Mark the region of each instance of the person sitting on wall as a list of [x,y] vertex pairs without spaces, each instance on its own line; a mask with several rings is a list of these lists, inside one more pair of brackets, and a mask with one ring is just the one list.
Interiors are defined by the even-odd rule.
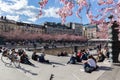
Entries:
[[58,53],[58,56],[67,56],[69,54],[65,51],[63,53],[62,51],[59,55]]
[[63,56],[68,56],[68,54],[65,50],[63,53]]
[[58,52],[57,56],[63,56],[63,52],[59,53]]

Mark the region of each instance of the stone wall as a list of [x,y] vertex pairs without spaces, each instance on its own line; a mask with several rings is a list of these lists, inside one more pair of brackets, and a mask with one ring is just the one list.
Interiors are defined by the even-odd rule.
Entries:
[[[65,51],[69,54],[72,54],[74,50],[74,47],[61,47],[63,48],[59,48],[47,49],[45,50],[45,54],[56,55],[61,52],[64,51]],[[89,48],[87,47],[83,46],[82,47],[78,47],[78,50],[85,49]],[[42,50],[37,50],[37,52],[40,52]],[[92,47],[88,47],[90,48]]]

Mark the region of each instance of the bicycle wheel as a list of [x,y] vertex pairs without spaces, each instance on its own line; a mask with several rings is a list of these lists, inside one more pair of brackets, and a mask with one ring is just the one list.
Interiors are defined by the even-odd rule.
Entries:
[[3,56],[3,54],[1,57],[1,61],[5,64],[11,64],[11,60],[7,57],[9,56]]
[[14,61],[13,63],[16,68],[20,68],[20,64],[19,60]]
[[14,58],[14,60],[12,61],[15,67],[18,68],[20,67],[20,58],[17,54]]

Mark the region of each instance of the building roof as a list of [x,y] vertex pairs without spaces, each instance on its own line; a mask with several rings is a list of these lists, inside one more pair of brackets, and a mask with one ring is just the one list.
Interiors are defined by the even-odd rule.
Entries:
[[88,28],[96,28],[98,26],[94,24],[85,24],[84,26]]
[[32,24],[22,22],[18,22],[13,20],[10,20],[6,18],[1,17],[3,18],[0,18],[0,22],[5,23],[10,23],[19,25],[24,26],[33,27],[40,28],[44,27],[42,25]]

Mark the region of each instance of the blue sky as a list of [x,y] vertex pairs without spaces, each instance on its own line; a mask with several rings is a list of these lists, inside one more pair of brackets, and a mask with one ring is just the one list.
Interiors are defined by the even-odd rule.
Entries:
[[[43,23],[47,21],[48,22],[61,22],[61,19],[55,12],[59,10],[60,7],[62,7],[62,4],[60,4],[59,0],[49,0],[47,5],[43,9],[44,14],[39,18],[36,18],[36,17],[39,13],[39,6],[38,2],[41,0],[0,0],[0,16],[5,16],[9,19],[13,20],[18,21],[29,23],[39,24]],[[78,6],[76,6],[73,10],[74,14],[71,16],[66,18],[66,23],[69,22],[74,22],[86,24],[89,23],[87,17],[86,19],[85,9],[83,9],[81,14],[83,18],[81,23],[80,19],[77,17],[76,16],[75,11],[77,10]],[[94,0],[91,0],[93,5],[92,7],[94,10],[95,6],[97,9],[97,6]]]

